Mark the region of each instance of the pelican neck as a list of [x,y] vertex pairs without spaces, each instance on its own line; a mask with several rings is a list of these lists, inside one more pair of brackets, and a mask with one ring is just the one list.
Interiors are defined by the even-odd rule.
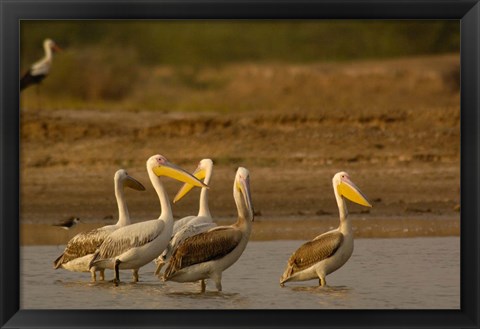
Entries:
[[116,224],[116,226],[124,226],[130,224],[130,219],[129,214],[124,195],[123,181],[115,180],[115,193],[118,209],[119,217],[118,215],[118,220]]

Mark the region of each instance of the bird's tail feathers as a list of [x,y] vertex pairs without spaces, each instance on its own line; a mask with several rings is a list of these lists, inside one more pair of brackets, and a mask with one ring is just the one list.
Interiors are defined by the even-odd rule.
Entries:
[[293,266],[289,263],[287,266],[287,267],[280,279],[280,284],[283,284],[288,281],[293,273]]
[[181,258],[173,257],[170,260],[166,269],[163,276],[164,281],[165,281],[173,277],[177,270],[181,268]]
[[63,263],[64,253],[63,253],[56,259],[55,259],[53,263],[54,269],[56,269],[60,268]]

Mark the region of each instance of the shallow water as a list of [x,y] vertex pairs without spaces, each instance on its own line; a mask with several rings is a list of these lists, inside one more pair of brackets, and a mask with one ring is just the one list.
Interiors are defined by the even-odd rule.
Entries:
[[[213,283],[207,283],[207,293],[202,294],[198,283],[187,283],[161,282],[153,275],[154,263],[149,264],[140,270],[140,282],[136,284],[130,283],[131,271],[121,271],[121,283],[117,288],[108,282],[90,283],[90,273],[77,273],[52,269],[52,262],[63,250],[64,246],[27,246],[21,248],[21,307],[25,309],[345,309],[460,309],[460,240],[457,236],[436,238],[380,239],[359,239],[355,241],[355,250],[350,260],[340,269],[327,277],[327,287],[318,287],[318,280],[288,284],[282,289],[278,282],[290,255],[303,241],[285,241],[281,240],[262,242],[251,241],[238,262],[224,272],[222,281],[223,292],[216,292]],[[114,273],[106,270],[106,278],[111,279]]]

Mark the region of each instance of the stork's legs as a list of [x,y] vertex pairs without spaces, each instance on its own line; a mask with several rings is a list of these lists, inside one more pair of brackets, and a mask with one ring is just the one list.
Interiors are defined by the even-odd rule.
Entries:
[[133,269],[132,271],[133,277],[133,281],[131,281],[135,283],[139,281],[139,275],[138,273],[139,269]]
[[121,262],[119,259],[117,259],[115,260],[114,269],[114,273],[115,271],[113,282],[116,285],[114,286],[118,286],[119,282],[120,282],[119,275],[119,266]]

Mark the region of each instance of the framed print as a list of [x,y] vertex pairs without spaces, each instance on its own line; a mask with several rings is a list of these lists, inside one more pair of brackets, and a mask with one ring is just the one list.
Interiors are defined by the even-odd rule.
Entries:
[[352,2],[306,1],[300,2],[110,1],[1,1],[1,204],[1,328],[80,327],[420,327],[479,328],[479,212],[478,208],[479,148],[479,5],[477,1],[364,1]]

